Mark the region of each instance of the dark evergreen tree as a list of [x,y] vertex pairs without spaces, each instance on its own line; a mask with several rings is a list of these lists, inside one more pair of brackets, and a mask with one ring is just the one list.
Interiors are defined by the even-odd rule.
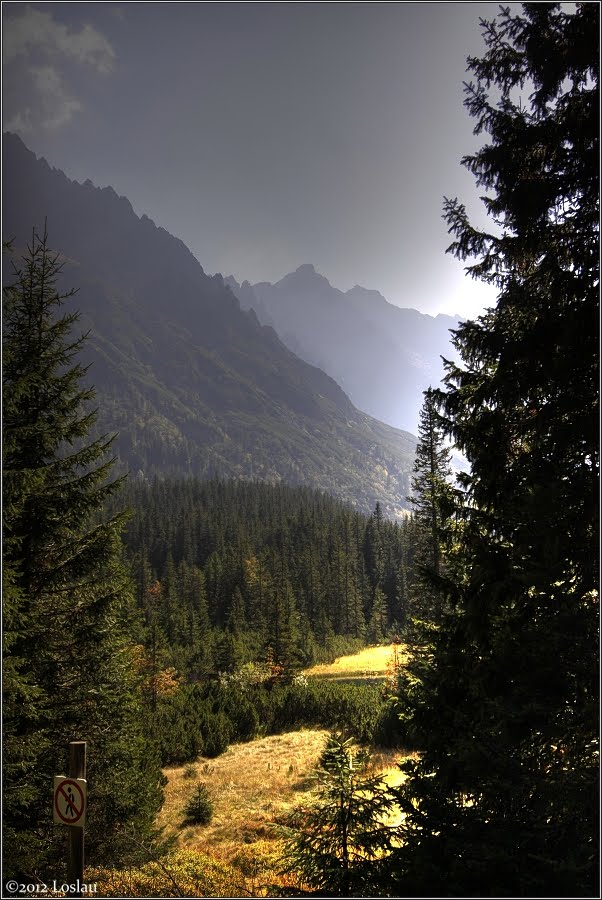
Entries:
[[221,673],[230,673],[236,670],[243,661],[243,656],[240,642],[235,633],[229,631],[225,631],[220,633],[215,651],[215,661],[217,670]]
[[230,608],[227,619],[227,627],[233,634],[237,635],[242,633],[247,629],[245,608],[244,599],[240,587],[236,586],[233,595],[231,599]]
[[429,388],[424,394],[424,399],[419,418],[418,441],[411,482],[412,494],[408,499],[413,506],[418,535],[415,551],[416,576],[411,614],[415,617],[440,622],[442,595],[440,581],[442,570],[442,556],[448,522],[453,510],[453,489],[451,483],[451,450],[445,439],[443,428],[435,402],[433,389]]
[[184,809],[185,817],[185,824],[200,825],[206,825],[210,823],[213,815],[213,804],[207,788],[205,784],[199,783],[196,787],[192,795],[186,804]]
[[424,399],[419,418],[418,435],[419,437],[411,482],[412,492],[410,499],[418,522],[428,536],[428,565],[437,579],[441,573],[441,548],[446,520],[453,507],[450,488],[451,468],[451,448],[446,444],[442,426],[435,403],[433,390],[429,388],[424,394]]
[[286,581],[275,588],[271,597],[267,622],[266,650],[270,651],[275,664],[286,670],[298,666],[299,661],[297,649],[298,643],[298,616],[294,597],[290,583]]
[[332,733],[329,738],[316,775],[318,788],[313,805],[293,811],[289,819],[289,828],[284,859],[287,871],[300,876],[300,888],[326,896],[359,897],[369,895],[365,892],[375,880],[383,864],[383,853],[388,847],[387,817],[395,804],[383,777],[366,774],[368,755],[354,747],[351,739],[346,740],[340,733]]
[[367,574],[373,588],[380,584],[383,576],[384,558],[383,535],[383,519],[380,504],[377,503],[374,512],[370,518],[367,526],[365,530],[364,543],[364,555]]
[[450,250],[462,259],[476,259],[468,271],[499,289],[497,305],[477,320],[460,325],[454,341],[464,364],[448,366],[446,389],[437,395],[449,435],[468,458],[472,470],[463,480],[466,497],[461,513],[458,566],[449,576],[448,593],[452,605],[435,640],[432,662],[424,671],[410,720],[421,750],[420,760],[405,767],[411,777],[404,788],[403,846],[390,873],[395,889],[411,895],[598,896],[598,559],[598,499],[599,91],[599,4],[583,3],[572,9],[553,3],[529,3],[519,12],[503,7],[495,21],[483,23],[486,53],[468,63],[476,81],[466,86],[466,106],[476,120],[476,133],[489,132],[489,143],[462,162],[475,176],[495,227],[490,234],[471,226],[463,205],[446,200],[445,217],[456,239]]
[[377,586],[374,590],[372,601],[372,605],[368,627],[367,636],[370,643],[377,644],[382,642],[385,636],[387,623],[386,606],[386,598],[381,588]]
[[5,598],[4,639],[4,872],[31,877],[34,872],[56,877],[65,839],[52,824],[50,797],[53,776],[65,771],[68,742],[77,739],[88,740],[89,808],[87,843],[89,861],[120,860],[119,830],[127,825],[148,832],[161,800],[160,769],[142,732],[132,656],[123,633],[131,601],[121,553],[122,514],[104,521],[100,515],[104,501],[119,488],[119,481],[110,481],[109,439],[86,440],[96,415],[88,410],[94,392],[80,385],[86,371],[75,361],[84,340],[69,337],[78,315],[60,311],[72,292],[60,294],[57,287],[61,269],[57,256],[48,251],[47,236],[34,233],[31,246],[3,295],[3,457]]

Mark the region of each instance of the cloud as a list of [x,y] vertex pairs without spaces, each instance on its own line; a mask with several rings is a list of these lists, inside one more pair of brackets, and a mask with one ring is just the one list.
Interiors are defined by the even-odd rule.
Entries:
[[31,71],[36,88],[42,97],[52,98],[57,101],[60,112],[56,112],[53,119],[47,121],[47,126],[56,127],[71,119],[72,113],[81,110],[81,104],[75,99],[68,96],[59,73],[51,67],[47,66],[42,68],[33,68]]
[[3,25],[3,61],[7,65],[21,56],[29,57],[33,53],[45,53],[52,57],[64,57],[92,66],[100,73],[106,74],[112,71],[115,54],[107,39],[92,25],[86,24],[78,31],[55,21],[50,13],[44,12],[26,7],[20,16],[6,16]]
[[70,122],[74,114],[80,111],[82,107],[81,103],[74,97],[70,96],[59,73],[49,65],[42,67],[31,67],[28,72],[31,82],[31,104],[18,111],[4,123],[4,128],[9,131],[19,132],[23,134],[32,133],[39,127],[52,130],[56,129]]
[[115,54],[107,39],[92,24],[85,24],[78,28],[70,28],[54,19],[50,13],[32,9],[28,6],[18,15],[4,16],[3,28],[4,105],[3,129],[29,135],[40,130],[55,130],[70,123],[74,116],[83,109],[83,104],[75,94],[80,92],[67,82],[74,78],[73,65],[83,65],[102,76],[107,75],[114,69]]

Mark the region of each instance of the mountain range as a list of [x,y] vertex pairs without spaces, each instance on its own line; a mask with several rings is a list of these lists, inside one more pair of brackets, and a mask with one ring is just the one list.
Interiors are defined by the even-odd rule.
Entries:
[[34,228],[41,229],[47,219],[49,244],[64,259],[61,288],[76,287],[81,330],[91,332],[81,360],[90,366],[87,376],[96,389],[100,431],[117,432],[116,447],[120,466],[141,478],[157,474],[240,477],[311,485],[326,490],[364,511],[371,511],[378,500],[389,516],[403,514],[417,438],[359,411],[332,377],[292,353],[271,326],[262,325],[254,311],[244,309],[220,274],[209,277],[185,245],[145,216],[137,216],[126,198],[118,196],[111,187],[96,188],[90,180],[81,185],[33,154],[16,135],[3,135],[3,239],[12,239],[12,255],[18,258],[24,251]]
[[461,320],[447,315],[430,316],[408,308],[401,308],[388,302],[379,292],[357,286],[346,292],[338,290],[310,264],[305,264],[276,283],[239,284],[231,275],[225,279],[245,309],[254,309],[262,323],[273,326],[285,344],[306,361],[321,368],[337,381],[357,407],[375,417],[396,427],[416,431],[423,390],[438,384],[443,374],[442,357],[453,358],[454,350],[450,342],[450,330],[457,327]]

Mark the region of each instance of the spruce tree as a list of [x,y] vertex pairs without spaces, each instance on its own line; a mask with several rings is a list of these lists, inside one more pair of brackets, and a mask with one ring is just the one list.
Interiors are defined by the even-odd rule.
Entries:
[[383,866],[383,854],[388,848],[388,817],[396,804],[382,776],[367,774],[368,754],[355,748],[352,741],[335,732],[330,735],[315,776],[318,785],[313,804],[296,810],[289,816],[283,860],[287,871],[300,877],[302,891],[327,896],[357,897],[368,896],[366,892]]
[[94,391],[81,385],[86,371],[76,360],[85,337],[70,337],[78,315],[61,309],[74,292],[60,293],[57,286],[62,271],[58,255],[49,251],[46,232],[39,236],[34,232],[31,245],[3,294],[3,466],[5,599],[4,614],[4,874],[57,876],[65,838],[63,831],[52,825],[51,790],[53,775],[65,773],[69,740],[88,740],[89,813],[86,838],[88,859],[118,861],[125,850],[118,833],[126,827],[148,834],[161,799],[157,760],[142,731],[131,651],[124,635],[131,599],[121,553],[122,514],[103,520],[102,504],[119,489],[119,480],[111,480],[110,438],[87,439],[96,417],[90,407]]
[[368,625],[367,636],[370,643],[377,644],[382,643],[384,639],[387,626],[387,621],[386,598],[381,588],[378,586],[374,589],[370,617]]
[[441,587],[439,583],[442,573],[442,555],[448,521],[453,510],[453,490],[451,484],[451,450],[445,442],[445,437],[435,402],[433,389],[429,388],[424,394],[424,400],[420,411],[418,433],[419,440],[417,445],[411,482],[412,494],[408,499],[413,507],[417,527],[418,539],[415,550],[415,559],[418,577],[416,581],[411,615],[439,622],[441,617]]
[[489,142],[462,162],[474,175],[494,225],[490,233],[472,226],[461,203],[446,200],[445,216],[455,239],[450,250],[462,260],[473,259],[468,272],[498,288],[497,304],[476,321],[461,324],[454,339],[463,364],[447,366],[446,388],[435,396],[446,419],[446,431],[470,461],[461,516],[459,567],[447,580],[451,609],[446,614],[412,711],[412,727],[420,742],[421,759],[404,767],[411,777],[401,793],[405,811],[403,844],[390,875],[405,895],[590,896],[598,894],[598,670],[596,657],[598,612],[598,409],[599,179],[599,4],[578,4],[574,10],[555,4],[530,4],[519,13],[502,8],[496,21],[483,23],[486,53],[468,63],[475,80],[466,86],[466,106],[476,121],[475,133],[488,132]]

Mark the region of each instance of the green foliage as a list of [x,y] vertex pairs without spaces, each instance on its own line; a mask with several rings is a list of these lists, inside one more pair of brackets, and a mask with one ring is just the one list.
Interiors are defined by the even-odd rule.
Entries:
[[382,711],[383,701],[380,687],[372,684],[356,684],[308,678],[307,684],[295,684],[278,686],[269,691],[257,692],[253,699],[258,705],[260,719],[266,733],[275,733],[302,726],[337,728],[355,736],[361,742],[370,743],[374,737]]
[[184,809],[185,817],[185,824],[202,825],[206,825],[210,823],[213,815],[213,804],[206,786],[201,783],[196,786],[192,795],[186,804]]
[[233,687],[225,692],[222,710],[229,722],[229,741],[234,742],[243,742],[250,741],[260,733],[260,720],[258,711],[251,698],[241,691]]
[[204,706],[199,703],[200,690],[193,686],[182,688],[172,695],[161,699],[158,703],[156,713],[153,717],[154,733],[160,750],[162,765],[176,765],[195,760],[198,755],[203,755],[205,749],[203,733],[206,720],[203,714]]
[[63,856],[63,835],[52,826],[49,792],[53,776],[66,771],[68,741],[87,739],[90,812],[87,841],[89,859],[101,861],[117,854],[118,832],[125,824],[148,836],[161,801],[161,775],[153,743],[145,740],[132,656],[126,636],[131,610],[131,593],[121,555],[120,533],[125,519],[121,513],[101,519],[102,504],[120,488],[120,481],[111,481],[110,439],[86,440],[96,414],[88,412],[94,391],[80,386],[86,372],[76,360],[84,339],[69,337],[78,315],[60,311],[72,294],[56,290],[62,266],[47,246],[47,236],[34,233],[30,247],[3,294],[3,359],[4,623],[4,760],[3,781],[5,874],[49,873],[56,876]]
[[231,721],[225,713],[220,710],[216,714],[210,713],[206,714],[202,725],[204,738],[204,755],[212,758],[222,754],[227,749],[230,742],[233,731]]
[[394,805],[394,799],[381,776],[368,776],[364,771],[369,756],[355,749],[351,741],[334,732],[330,737],[316,773],[317,789],[313,804],[294,811],[289,819],[285,852],[283,856],[283,871],[299,875],[300,888],[333,896],[369,896],[367,892],[378,876],[390,846],[390,829],[386,820]]
[[274,683],[263,681],[241,685],[235,676],[220,683],[213,682],[181,686],[177,692],[160,700],[154,720],[163,766],[195,761],[198,755],[213,757],[222,754],[232,742],[251,740],[261,735],[272,734],[303,727],[339,728],[365,744],[380,738],[388,707],[380,686],[367,683],[358,684],[316,679],[295,679],[289,683]]
[[414,895],[590,896],[598,889],[598,558],[599,445],[598,422],[599,179],[598,4],[578,4],[575,10],[547,4],[525,4],[521,13],[502,8],[496,21],[484,23],[485,55],[468,63],[477,82],[466,85],[466,104],[479,132],[488,131],[489,143],[463,161],[475,177],[495,226],[491,234],[473,227],[459,202],[446,200],[445,215],[455,241],[450,250],[462,259],[474,258],[470,273],[498,287],[497,307],[457,330],[455,341],[463,365],[447,365],[446,389],[436,394],[446,431],[468,458],[472,470],[465,476],[452,566],[446,574],[449,607],[410,670],[402,703],[404,724],[421,750],[420,759],[404,766],[410,777],[402,788],[403,842],[389,871],[391,889]]

